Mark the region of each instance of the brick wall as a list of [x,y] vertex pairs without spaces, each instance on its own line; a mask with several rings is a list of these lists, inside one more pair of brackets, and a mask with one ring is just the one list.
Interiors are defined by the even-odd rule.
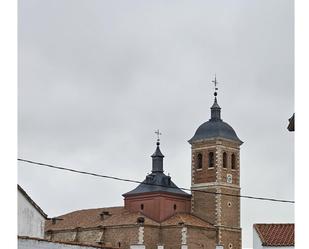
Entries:
[[[138,211],[158,222],[160,222],[175,214],[177,212],[185,212],[189,213],[191,206],[190,204],[191,200],[190,196],[180,196],[168,194],[161,193],[157,193],[149,194],[150,193],[142,195],[134,196],[130,196],[125,198],[125,208],[131,211]],[[142,204],[143,210],[141,207]]]
[[162,236],[164,247],[164,249],[179,249],[181,246],[181,226],[172,226],[170,227],[166,227],[162,228]]
[[144,229],[144,240],[146,248],[147,249],[157,249],[157,245],[161,243],[162,242],[160,237],[160,228],[158,227],[150,227],[146,226]]
[[[192,206],[192,212],[197,216],[211,223],[211,224],[215,224],[216,222],[216,195],[212,194],[209,194],[195,191],[194,193],[193,191]],[[209,192],[216,192],[216,188],[203,188],[199,190],[201,190]]]
[[[221,195],[221,225],[233,227],[240,227],[240,198],[238,197]],[[240,193],[239,189],[235,189],[221,188],[221,192],[224,193],[228,194],[239,195]]]
[[241,249],[241,230],[239,229],[230,229],[220,228],[220,243],[227,249]]
[[216,234],[217,234],[215,230],[208,230],[203,228],[189,227],[188,230],[188,236],[187,241],[190,246],[189,245],[189,249],[214,249],[216,244]]
[[[218,195],[214,195],[197,192],[193,192],[191,204],[193,213],[201,218],[218,226],[218,242],[223,243],[225,249],[241,249],[240,209],[240,197],[221,195],[224,194],[240,195],[240,159],[239,144],[224,140],[218,139],[213,139],[191,145],[192,146],[192,189],[210,192],[216,192]],[[208,156],[209,152],[215,152],[215,168],[209,169],[208,165]],[[203,156],[203,165],[202,169],[197,169],[197,156],[200,152]],[[223,168],[223,153],[226,153],[226,168]],[[235,158],[234,165],[234,170],[232,167],[232,154]]]
[[[138,240],[138,225],[133,225],[131,226],[123,226],[99,228],[94,228],[80,229],[72,231],[63,231],[53,232],[53,241],[59,241],[76,242],[100,245],[96,242],[102,241],[102,245],[124,249],[129,249],[131,244],[137,244]],[[157,245],[164,245],[164,249],[180,249],[181,245],[181,235],[182,225],[175,224],[175,225],[159,227],[160,226],[144,226],[144,243],[147,249],[157,249]],[[216,243],[216,233],[215,229],[208,229],[201,227],[188,226],[187,241],[189,249],[213,249]]]

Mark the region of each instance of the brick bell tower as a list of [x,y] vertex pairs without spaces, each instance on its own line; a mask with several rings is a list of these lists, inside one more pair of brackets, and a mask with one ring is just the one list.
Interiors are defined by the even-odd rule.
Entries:
[[232,195],[240,195],[240,146],[243,142],[238,138],[233,128],[221,119],[221,109],[217,101],[217,82],[215,77],[214,83],[215,85],[214,102],[211,108],[211,118],[206,122],[199,126],[194,135],[188,142],[191,144],[192,155],[191,178],[191,189],[196,191],[192,191],[191,209],[193,214],[213,224],[217,227],[217,243],[224,246],[227,249],[241,249],[240,207],[240,198]]

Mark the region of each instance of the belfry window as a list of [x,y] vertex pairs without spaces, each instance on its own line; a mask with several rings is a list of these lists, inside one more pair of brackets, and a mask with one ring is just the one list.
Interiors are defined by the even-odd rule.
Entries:
[[225,151],[223,154],[223,168],[227,168],[227,154]]
[[208,166],[209,168],[213,168],[214,166],[214,153],[213,152],[209,152],[208,157]]
[[232,154],[231,157],[231,167],[232,169],[236,169],[236,159],[235,154]]
[[203,157],[201,153],[200,152],[197,156],[197,164],[196,168],[199,169],[201,169],[203,165]]

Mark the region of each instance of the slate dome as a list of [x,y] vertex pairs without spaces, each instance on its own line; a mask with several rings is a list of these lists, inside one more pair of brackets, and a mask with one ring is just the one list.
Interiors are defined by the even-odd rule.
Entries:
[[211,119],[208,121],[199,126],[194,135],[188,142],[191,143],[199,140],[215,138],[220,138],[232,140],[240,143],[241,144],[243,143],[238,137],[236,133],[232,127],[221,119],[221,109],[217,102],[217,98],[215,97],[214,103],[212,107],[211,108]]
[[223,138],[243,143],[242,142],[238,137],[236,133],[232,127],[228,124],[226,122],[220,121],[210,120],[199,126],[200,127],[196,130],[195,135],[188,141],[191,143],[198,140],[214,138]]

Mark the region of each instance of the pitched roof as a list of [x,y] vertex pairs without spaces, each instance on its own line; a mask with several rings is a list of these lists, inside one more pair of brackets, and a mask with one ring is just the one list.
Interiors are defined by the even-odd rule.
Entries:
[[[50,220],[46,221],[45,227],[45,231],[52,230],[59,230],[74,229],[78,227],[82,228],[86,228],[102,226],[111,226],[126,225],[137,224],[137,217],[144,217],[144,224],[151,225],[158,225],[160,224],[138,212],[131,212],[123,207],[110,207],[108,208],[101,208],[80,210],[76,211],[57,217],[62,220],[56,220],[55,224]],[[100,214],[104,211],[107,212],[111,215],[106,215],[106,219],[102,219]]]
[[294,224],[254,224],[254,227],[258,234],[262,242],[263,247],[264,246],[294,246]]
[[[108,208],[101,208],[81,210],[75,211],[58,217],[55,224],[50,220],[46,221],[45,226],[45,231],[52,230],[56,231],[59,230],[68,230],[78,228],[92,228],[100,226],[111,226],[132,225],[137,224],[137,217],[144,217],[144,225],[153,225],[157,226],[161,225],[157,222],[139,212],[133,212],[128,210],[123,207],[110,207]],[[177,213],[160,224],[163,226],[178,225],[183,222],[186,225],[196,226],[210,228],[214,228],[213,225],[191,214],[185,213]],[[110,212],[106,219],[102,219],[100,215],[103,212]]]
[[185,225],[196,226],[208,228],[214,228],[214,226],[208,222],[207,222],[196,216],[188,213],[176,213],[176,214],[166,220],[161,223],[162,226],[175,225],[182,223]]
[[111,247],[104,246],[98,245],[97,245],[86,243],[75,242],[63,241],[53,241],[45,239],[33,237],[23,236],[18,236],[18,239],[28,240],[32,240],[46,242],[58,244],[71,245],[79,246],[83,247],[98,248],[113,248]]
[[170,176],[166,176],[163,172],[157,172],[147,175],[145,180],[139,185],[134,189],[122,195],[125,197],[132,195],[145,194],[145,193],[160,192],[179,195],[187,197],[190,197],[191,195],[182,190],[176,186],[176,184],[172,181]]
[[44,218],[47,218],[47,214],[36,204],[26,192],[20,185],[17,185],[18,189],[19,192],[20,190],[20,192],[31,204]]

